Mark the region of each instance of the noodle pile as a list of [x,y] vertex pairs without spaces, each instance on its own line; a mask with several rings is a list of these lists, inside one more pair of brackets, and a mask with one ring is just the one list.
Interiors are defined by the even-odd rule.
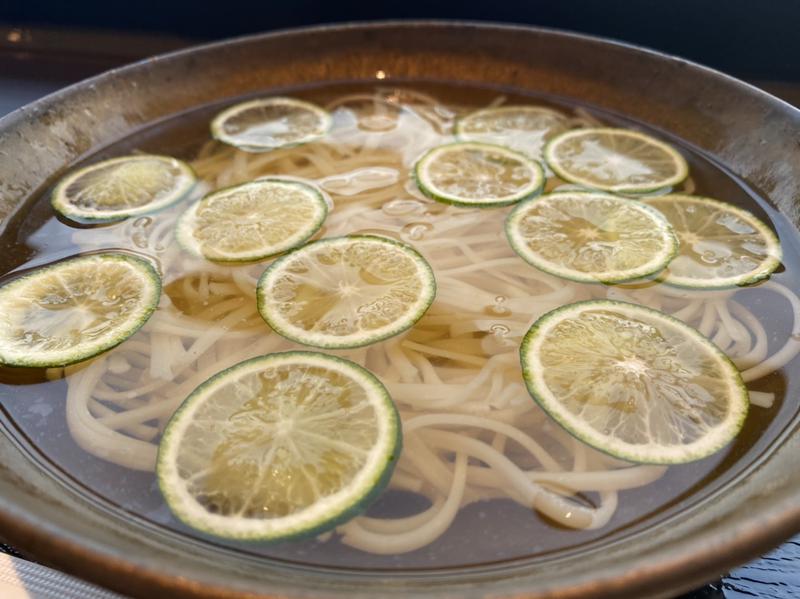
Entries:
[[[374,94],[345,95],[327,107],[334,116],[334,131],[321,143],[253,155],[213,142],[205,145],[193,165],[203,182],[192,200],[208,191],[268,175],[287,175],[313,181],[333,198],[335,206],[318,236],[371,233],[403,239],[423,254],[436,272],[438,294],[427,314],[407,333],[364,348],[332,352],[367,367],[385,384],[401,412],[405,445],[390,486],[426,496],[431,507],[411,517],[389,519],[360,516],[338,528],[343,543],[373,553],[402,553],[423,547],[445,533],[460,509],[469,503],[503,497],[533,508],[561,525],[579,529],[604,527],[616,511],[619,491],[649,484],[663,475],[667,467],[629,464],[588,448],[550,421],[530,397],[522,381],[518,353],[521,337],[539,316],[568,302],[605,297],[638,303],[667,312],[702,331],[733,359],[747,381],[753,381],[787,364],[800,350],[800,301],[790,289],[772,281],[759,286],[788,300],[796,319],[786,342],[771,354],[766,333],[757,316],[737,298],[750,291],[688,291],[655,284],[639,288],[580,284],[558,279],[527,265],[509,248],[502,231],[507,209],[469,210],[440,205],[422,196],[409,178],[409,167],[424,150],[449,140],[455,112],[425,95],[405,90],[379,90]],[[153,471],[160,431],[185,397],[208,377],[247,358],[300,347],[271,332],[256,310],[255,288],[264,265],[220,266],[191,257],[173,242],[174,223],[186,203],[168,211],[100,229],[74,232],[73,240],[83,249],[127,248],[156,258],[163,274],[164,292],[158,310],[138,333],[114,350],[86,364],[67,368],[67,420],[73,438],[89,453],[128,468]],[[752,403],[768,407],[774,399],[771,394],[751,392]],[[592,124],[588,116],[579,114],[568,123],[571,127]],[[551,176],[547,191],[564,184]],[[691,194],[691,179],[681,189]]]

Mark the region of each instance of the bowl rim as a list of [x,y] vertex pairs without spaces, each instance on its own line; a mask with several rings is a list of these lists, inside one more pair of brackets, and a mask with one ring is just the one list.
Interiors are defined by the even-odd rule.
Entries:
[[640,44],[615,39],[611,37],[589,34],[561,28],[490,20],[457,19],[391,19],[357,20],[317,24],[299,27],[287,27],[263,32],[249,33],[201,43],[140,59],[75,82],[39,98],[0,117],[0,130],[21,118],[35,106],[50,104],[70,95],[73,91],[93,82],[102,80],[113,74],[118,75],[149,65],[231,45],[245,44],[269,38],[274,39],[287,36],[317,34],[332,31],[405,27],[415,29],[420,27],[496,29],[500,30],[536,32],[556,35],[560,37],[592,42],[598,42],[646,55],[683,63],[696,70],[746,88],[766,101],[778,103],[783,108],[800,112],[799,108],[751,83],[728,74],[720,70],[666,51],[656,50]]

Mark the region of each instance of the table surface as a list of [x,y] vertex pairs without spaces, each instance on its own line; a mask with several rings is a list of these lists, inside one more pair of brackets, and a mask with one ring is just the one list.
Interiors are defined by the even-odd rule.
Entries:
[[[57,30],[4,28],[0,26],[0,116],[58,89],[108,69],[151,55],[179,48],[189,44],[186,40],[162,36],[142,36],[94,31],[66,32]],[[742,599],[756,597],[787,599],[800,596],[800,535],[760,559],[727,573],[709,573],[709,578],[722,575],[718,581],[683,596],[677,599]],[[755,81],[754,84],[800,107],[800,82]],[[14,554],[13,549],[0,544],[0,552]],[[41,575],[26,574],[35,578],[46,578],[48,570]],[[16,561],[18,573],[23,570]],[[61,597],[60,593],[46,596]],[[121,43],[120,36],[125,37],[125,43]]]

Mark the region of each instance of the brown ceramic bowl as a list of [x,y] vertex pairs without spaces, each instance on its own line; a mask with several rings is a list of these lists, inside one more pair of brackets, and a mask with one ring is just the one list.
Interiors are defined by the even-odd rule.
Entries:
[[[391,79],[488,82],[575,99],[628,116],[681,137],[762,191],[797,226],[800,222],[800,112],[749,85],[684,60],[604,40],[541,29],[457,23],[409,22],[322,27],[243,38],[162,56],[107,73],[47,97],[0,120],[0,222],[9,219],[34,194],[83,155],[123,137],[145,124],[199,105],[262,90],[311,82],[373,79],[380,69]],[[796,408],[786,401],[770,438],[742,457],[721,482],[694,495],[680,510],[635,534],[611,536],[606,542],[561,555],[467,569],[404,574],[335,572],[247,557],[157,529],[87,494],[48,466],[4,415],[0,437],[0,530],[3,536],[31,556],[121,592],[142,597],[381,596],[450,597],[624,597],[669,596],[702,583],[772,547],[800,529],[800,434]],[[798,397],[797,377],[789,381],[786,398]]]

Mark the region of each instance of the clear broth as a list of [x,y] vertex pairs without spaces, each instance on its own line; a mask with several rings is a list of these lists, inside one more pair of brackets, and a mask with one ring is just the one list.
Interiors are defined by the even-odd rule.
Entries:
[[[663,478],[647,486],[620,492],[620,505],[609,524],[598,530],[568,530],[509,500],[487,500],[463,508],[445,535],[417,551],[398,555],[370,555],[347,546],[333,537],[268,545],[235,543],[203,536],[174,519],[162,499],[153,474],[122,468],[88,454],[73,441],[65,420],[66,380],[45,381],[42,372],[0,369],[0,396],[8,429],[48,463],[56,474],[123,518],[129,518],[232,551],[306,565],[359,570],[413,570],[462,567],[524,559],[546,559],[636,535],[723,490],[731,480],[756,464],[796,414],[796,406],[782,399],[800,394],[800,375],[794,363],[747,386],[751,389],[776,393],[776,402],[770,409],[752,408],[742,434],[727,448],[703,461],[671,467]],[[393,88],[421,90],[438,98],[443,103],[478,109],[503,94],[509,103],[548,105],[571,114],[577,106],[610,126],[634,127],[650,132],[679,148],[688,161],[697,187],[695,194],[716,197],[751,211],[778,231],[784,253],[784,266],[772,279],[797,292],[800,288],[800,257],[797,231],[761,194],[696,149],[662,131],[655,131],[624,117],[556,98],[544,97],[515,90],[422,82],[392,84]],[[81,252],[71,241],[76,226],[56,218],[49,204],[50,189],[45,189],[15,214],[0,240],[0,273],[11,274]],[[191,161],[208,139],[208,121],[223,105],[203,107],[155,124],[85,159],[87,163],[136,151],[171,155]],[[794,317],[788,304],[774,294],[757,288],[742,290],[736,297],[757,315],[768,333],[771,353],[781,345]],[[369,508],[369,515],[391,517],[413,514],[429,505],[426,499],[409,492],[389,490]],[[353,93],[374,91],[374,84],[346,83],[286,90],[279,92],[323,104],[334,98]]]

